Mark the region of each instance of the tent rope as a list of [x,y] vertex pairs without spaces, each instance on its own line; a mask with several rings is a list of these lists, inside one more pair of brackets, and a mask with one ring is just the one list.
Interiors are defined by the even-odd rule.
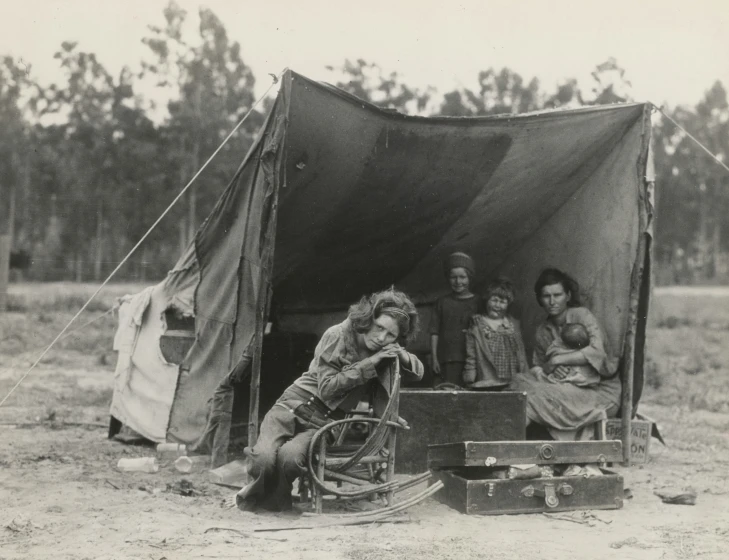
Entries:
[[696,138],[677,122],[665,112],[662,107],[659,107],[654,104],[652,104],[654,108],[658,111],[678,128],[682,131],[694,142],[701,148],[718,163],[722,167],[729,172],[729,168],[718,156],[714,154]]
[[132,255],[141,245],[156,227],[182,197],[198,177],[248,118],[259,104],[268,94],[271,89],[278,83],[280,78],[287,69],[283,69],[278,75],[273,77],[271,85],[255,102],[249,110],[231,131],[190,180],[149,228],[146,232],[83,305],[29,368],[25,372],[0,403],[0,408],[34,369],[48,352],[63,336],[69,328]]

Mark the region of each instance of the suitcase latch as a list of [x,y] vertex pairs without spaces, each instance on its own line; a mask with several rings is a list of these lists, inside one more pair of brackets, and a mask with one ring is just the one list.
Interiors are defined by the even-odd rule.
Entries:
[[535,488],[534,486],[530,485],[522,489],[521,494],[526,497],[543,497],[545,500],[545,505],[549,508],[555,508],[560,504],[557,495],[570,496],[573,492],[573,487],[565,483],[561,483],[555,488],[554,484],[550,483],[546,483],[542,488]]
[[545,460],[551,460],[555,458],[555,451],[553,446],[549,444],[545,444],[541,446],[539,451],[540,457]]

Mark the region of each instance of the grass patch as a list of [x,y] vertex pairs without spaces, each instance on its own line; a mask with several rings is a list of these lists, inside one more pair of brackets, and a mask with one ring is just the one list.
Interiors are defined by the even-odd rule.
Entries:
[[[24,313],[8,313],[0,316],[0,355],[10,357],[20,357],[24,354],[37,355],[58,335],[73,317],[74,313],[64,312],[35,311]],[[61,361],[49,360],[54,357],[59,359],[63,353],[77,353],[86,356],[102,354],[111,350],[118,319],[114,312],[103,316],[97,311],[85,311],[73,324],[44,359],[43,363],[56,363],[61,365]],[[69,365],[67,361],[64,365]]]
[[[57,373],[55,374],[44,374],[41,380],[29,378],[22,387],[13,393],[7,401],[7,407],[13,407],[32,408],[45,407],[48,412],[48,416],[56,414],[58,410],[91,407],[99,407],[106,408],[110,405],[113,391],[110,381],[107,386],[99,385],[80,385],[76,376]],[[0,379],[0,395],[6,395],[15,383],[15,379]]]
[[670,406],[684,407],[690,410],[705,410],[713,412],[729,412],[729,325],[729,291],[724,295],[695,289],[687,293],[657,290],[653,298],[653,303],[648,325],[645,370],[646,387],[644,400]]
[[[12,360],[0,360],[3,366],[14,369],[29,366],[62,330],[97,289],[98,284],[52,283],[22,283],[9,285],[9,312],[0,315],[0,357]],[[102,314],[113,308],[121,296],[140,292],[146,286],[137,284],[112,284],[105,287],[74,322],[63,336],[43,359],[42,364],[66,367],[94,366],[109,367],[115,360],[109,358],[118,319],[116,313]]]
[[[95,284],[83,283],[57,282],[59,283],[28,283],[10,284],[8,292],[8,298],[9,312],[23,312],[43,311],[47,313],[60,312],[77,312],[95,292],[99,285]],[[139,284],[108,284],[92,301],[86,309],[91,312],[102,312],[114,306],[119,298],[124,295],[137,293],[147,286]]]

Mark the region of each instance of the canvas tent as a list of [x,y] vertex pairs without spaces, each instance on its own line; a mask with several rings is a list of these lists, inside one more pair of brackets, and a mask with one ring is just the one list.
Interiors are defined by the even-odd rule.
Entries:
[[[517,290],[516,312],[529,347],[537,323],[544,318],[531,289],[540,269],[552,265],[570,272],[580,281],[587,305],[601,321],[624,380],[623,418],[631,417],[641,393],[645,321],[649,296],[652,174],[650,160],[650,105],[630,104],[483,118],[421,118],[382,110],[335,88],[287,71],[283,76],[278,97],[255,144],[184,255],[163,282],[130,299],[122,309],[115,347],[120,351],[111,415],[151,440],[193,442],[205,426],[208,399],[251,341],[260,341],[273,295],[279,330],[319,334],[345,314],[347,306],[362,295],[393,285],[413,296],[427,324],[431,304],[447,290],[442,271],[442,259],[457,249],[473,255],[479,265],[475,292],[498,273],[511,277]],[[169,310],[194,317],[194,342],[179,365],[166,362],[159,349]],[[423,333],[412,349],[422,355],[429,350]],[[255,389],[261,360],[259,343],[251,382]],[[250,414],[255,425],[257,396],[254,389]]]

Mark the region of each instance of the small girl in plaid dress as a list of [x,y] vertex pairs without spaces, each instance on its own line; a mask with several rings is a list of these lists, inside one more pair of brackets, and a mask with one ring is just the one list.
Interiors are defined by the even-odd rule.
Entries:
[[463,373],[464,384],[481,389],[502,389],[508,385],[514,375],[529,369],[523,342],[518,324],[507,314],[508,306],[514,301],[514,291],[511,282],[503,277],[488,284],[480,313],[473,316],[466,338],[466,361]]

